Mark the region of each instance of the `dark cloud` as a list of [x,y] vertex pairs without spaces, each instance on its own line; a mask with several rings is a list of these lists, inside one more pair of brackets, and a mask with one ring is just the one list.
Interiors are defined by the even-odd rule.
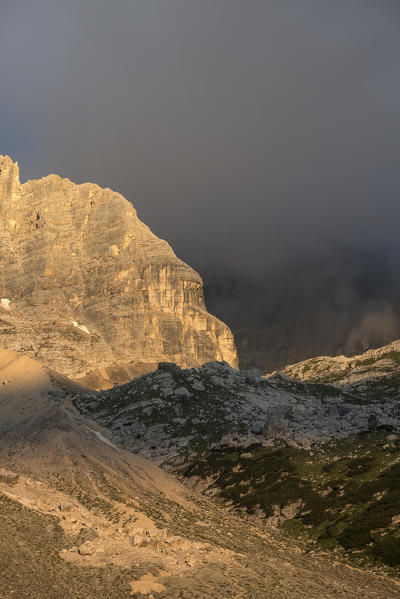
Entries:
[[360,306],[359,278],[368,282],[365,298],[398,294],[400,155],[400,3],[388,0],[278,0],[201,0],[116,0],[112,3],[101,0],[4,0],[0,9],[0,113],[1,153],[10,153],[20,162],[25,179],[56,172],[77,181],[92,180],[123,192],[155,232],[170,241],[177,253],[213,282],[232,277],[262,287],[261,308],[279,302],[281,297],[292,298],[293,306],[304,301],[304,285],[316,302],[327,293],[347,296],[344,306]]

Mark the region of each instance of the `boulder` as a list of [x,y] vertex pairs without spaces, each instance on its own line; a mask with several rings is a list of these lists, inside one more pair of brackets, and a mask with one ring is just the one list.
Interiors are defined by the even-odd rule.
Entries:
[[141,536],[137,534],[136,534],[131,537],[130,538],[130,545],[134,547],[141,547],[144,543],[145,545],[145,539]]
[[190,394],[189,390],[185,387],[179,387],[174,390],[174,395],[178,397],[189,397],[190,395]]
[[84,543],[78,548],[78,553],[83,556],[89,556],[93,554],[94,552],[92,544],[89,541]]

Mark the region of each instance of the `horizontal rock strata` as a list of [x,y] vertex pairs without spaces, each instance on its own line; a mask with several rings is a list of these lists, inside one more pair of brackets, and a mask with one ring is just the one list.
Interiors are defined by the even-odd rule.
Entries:
[[209,360],[224,360],[236,367],[237,357],[232,334],[227,326],[205,310],[201,277],[176,256],[168,243],[156,237],[145,224],[140,221],[131,203],[114,191],[89,183],[79,185],[55,175],[20,184],[18,164],[7,157],[0,157],[0,347],[21,352],[74,379],[86,377],[92,386],[108,386],[119,381],[119,365],[125,365],[121,370],[133,374],[138,363],[138,372],[150,371],[159,360],[173,361],[185,367],[197,366]]

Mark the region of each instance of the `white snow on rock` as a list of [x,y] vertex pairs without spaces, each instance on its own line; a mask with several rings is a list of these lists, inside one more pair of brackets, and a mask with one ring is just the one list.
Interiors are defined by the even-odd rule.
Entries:
[[118,450],[118,448],[108,439],[98,431],[95,431],[91,429],[87,429],[91,432],[101,441],[114,448]]

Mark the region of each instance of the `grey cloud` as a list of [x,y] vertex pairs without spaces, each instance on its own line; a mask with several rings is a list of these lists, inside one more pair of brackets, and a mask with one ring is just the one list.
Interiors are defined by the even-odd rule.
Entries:
[[[11,153],[19,160],[25,179],[57,172],[76,181],[92,180],[123,192],[157,234],[169,240],[179,255],[198,269],[211,283],[236,277],[262,289],[261,308],[290,296],[293,305],[303,302],[303,284],[307,285],[315,302],[346,287],[348,300],[337,310],[353,310],[358,273],[370,283],[365,298],[398,294],[400,155],[400,4],[387,0],[279,0],[201,0],[115,0],[112,4],[101,0],[4,1],[0,25],[0,113],[1,153]],[[364,302],[357,291],[357,307]]]

